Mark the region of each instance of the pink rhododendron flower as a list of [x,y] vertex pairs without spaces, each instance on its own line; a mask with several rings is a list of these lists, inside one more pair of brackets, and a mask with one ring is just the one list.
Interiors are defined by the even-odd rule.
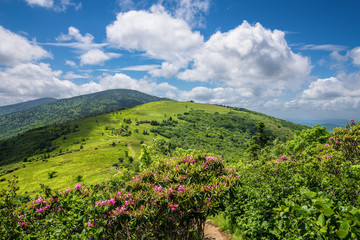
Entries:
[[356,120],[352,119],[349,121],[353,122]]
[[328,159],[334,157],[332,155],[328,155],[326,158]]
[[41,204],[44,200],[43,201],[42,197],[38,197],[40,198],[35,201],[37,204]]
[[335,141],[335,143],[336,145],[341,144],[337,141]]
[[75,190],[78,189],[79,189],[83,186],[79,183],[77,183],[74,188]]
[[333,137],[328,138],[332,141],[333,139],[334,141],[334,137]]
[[65,193],[67,193],[71,191],[71,188],[67,189],[65,189]]
[[93,225],[89,220],[87,225],[89,226],[87,227],[93,227]]
[[285,160],[287,158],[286,155],[282,155],[281,158],[281,159]]
[[178,191],[182,191],[185,192],[185,190],[184,185],[179,185],[178,190]]
[[325,144],[325,146],[331,146],[329,144]]

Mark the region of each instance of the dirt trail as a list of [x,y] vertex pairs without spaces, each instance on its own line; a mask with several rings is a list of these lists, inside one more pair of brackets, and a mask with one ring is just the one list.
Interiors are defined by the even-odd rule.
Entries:
[[205,229],[204,231],[205,235],[205,239],[208,240],[227,240],[231,239],[229,235],[226,234],[220,230],[220,227],[216,226],[212,220],[207,220],[205,224]]
[[133,159],[135,160],[135,155],[133,149],[132,150],[131,145],[129,142],[128,147],[131,153]]

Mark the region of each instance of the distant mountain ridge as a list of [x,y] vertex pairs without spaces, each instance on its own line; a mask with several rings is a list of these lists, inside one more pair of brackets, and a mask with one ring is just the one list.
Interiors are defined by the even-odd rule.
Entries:
[[83,95],[66,99],[57,100],[52,102],[2,116],[0,116],[0,139],[6,139],[32,129],[49,125],[75,120],[89,116],[96,115],[121,109],[129,108],[146,103],[168,99],[156,97],[133,90],[123,89],[114,89],[91,94]]
[[22,111],[35,107],[57,101],[59,99],[51,98],[39,98],[41,99],[37,99],[19,103],[10,105],[2,106],[0,108],[0,116],[2,116]]
[[346,122],[349,122],[349,119],[320,119],[316,120],[312,119],[294,118],[287,118],[285,120],[311,127],[317,124],[321,125],[319,126],[324,126],[326,127],[328,131],[333,131],[334,128],[341,127],[345,127]]

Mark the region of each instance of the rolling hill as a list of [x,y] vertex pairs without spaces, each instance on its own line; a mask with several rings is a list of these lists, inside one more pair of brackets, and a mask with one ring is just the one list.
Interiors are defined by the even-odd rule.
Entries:
[[34,100],[24,102],[0,107],[0,116],[8,115],[9,114],[22,111],[38,106],[45,104],[46,104],[57,101],[57,99],[53,98],[42,98]]
[[[100,114],[116,110],[130,108],[142,104],[155,101],[164,100],[164,99],[142,93],[134,90],[120,89],[110,90],[101,92],[64,99],[49,103],[40,105],[35,107],[3,116],[0,116],[0,139],[6,139],[32,129],[54,124],[61,123],[82,118],[89,116]],[[16,109],[16,107],[9,106],[10,109]]]
[[[243,109],[188,102],[164,101],[158,101],[137,106],[129,109],[88,117],[73,121],[32,130],[17,136],[0,142],[0,167],[1,177],[0,188],[5,187],[5,181],[15,174],[19,177],[20,192],[39,190],[39,184],[45,184],[57,189],[61,189],[71,185],[80,178],[87,184],[94,184],[110,178],[116,174],[121,174],[129,178],[128,169],[137,169],[139,157],[143,148],[142,144],[152,145],[158,153],[167,156],[178,151],[186,151],[191,148],[221,155],[231,163],[236,163],[244,152],[252,136],[256,134],[256,124],[261,121],[265,123],[267,135],[274,139],[287,140],[291,138],[295,130],[300,130],[306,127]],[[50,177],[52,172],[54,176]]]

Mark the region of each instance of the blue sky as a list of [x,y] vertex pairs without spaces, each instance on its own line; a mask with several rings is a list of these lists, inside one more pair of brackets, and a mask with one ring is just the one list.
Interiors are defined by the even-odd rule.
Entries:
[[0,106],[43,97],[64,98],[116,88],[130,88],[154,95],[185,101],[192,100],[199,102],[228,105],[247,108],[282,118],[305,118],[309,119],[342,118],[360,118],[360,20],[360,5],[356,0],[341,1],[236,0],[164,0],[160,1],[110,0],[0,0]]

